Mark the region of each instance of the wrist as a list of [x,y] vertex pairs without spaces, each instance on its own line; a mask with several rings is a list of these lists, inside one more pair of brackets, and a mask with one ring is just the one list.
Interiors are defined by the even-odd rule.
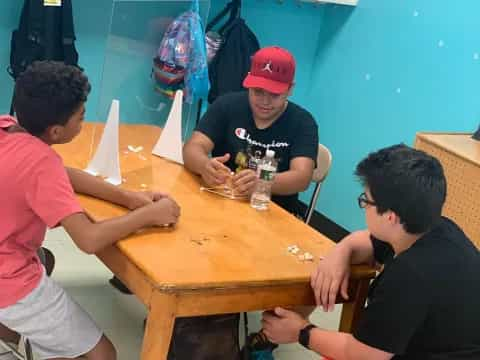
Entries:
[[141,223],[141,227],[149,227],[153,226],[157,224],[156,220],[156,213],[151,210],[151,206],[156,206],[152,203],[141,207],[136,209],[132,211],[133,214],[138,217],[138,218]]
[[316,326],[310,323],[307,323],[300,331],[298,337],[298,342],[303,346],[308,349],[310,349],[310,336],[313,329],[317,328]]
[[349,239],[347,239],[340,241],[335,248],[336,252],[340,254],[343,257],[349,259],[351,259],[352,254],[353,250],[352,246],[348,240]]
[[116,203],[128,209],[131,209],[131,197],[132,191],[119,188],[118,189],[117,199]]
[[210,162],[211,158],[207,156],[203,157],[202,157],[198,164],[197,172],[202,178],[207,170],[208,164]]

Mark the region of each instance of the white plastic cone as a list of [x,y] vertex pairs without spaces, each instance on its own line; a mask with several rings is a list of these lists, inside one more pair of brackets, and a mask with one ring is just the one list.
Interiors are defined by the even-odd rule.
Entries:
[[182,130],[182,110],[183,92],[179,89],[175,95],[171,110],[166,123],[157,142],[152,151],[152,154],[168,159],[183,165],[182,142],[181,132]]
[[113,100],[110,109],[107,121],[101,139],[94,156],[85,170],[87,172],[95,176],[101,176],[106,178],[106,181],[114,185],[120,185],[122,181],[121,176],[119,160],[119,100]]

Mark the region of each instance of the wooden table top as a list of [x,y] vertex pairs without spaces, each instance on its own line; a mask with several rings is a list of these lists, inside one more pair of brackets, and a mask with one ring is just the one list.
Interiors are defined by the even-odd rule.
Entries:
[[461,157],[462,158],[477,165],[480,165],[480,142],[473,139],[471,133],[445,133],[425,132],[421,132],[416,135],[420,139],[441,147],[447,151]]
[[[133,263],[145,273],[157,288],[174,291],[179,290],[217,288],[234,288],[240,286],[259,286],[273,284],[305,282],[322,254],[326,254],[334,245],[332,241],[275,205],[265,212],[255,211],[246,201],[234,200],[200,191],[200,179],[179,165],[151,154],[151,150],[158,139],[161,129],[150,125],[120,125],[120,160],[122,176],[125,181],[121,186],[129,189],[165,191],[171,194],[181,206],[181,219],[173,230],[155,228],[142,231],[119,242],[118,247]],[[103,124],[85,123],[81,134],[69,144],[55,146],[56,151],[62,156],[66,166],[85,168],[97,145],[103,129]],[[126,209],[92,198],[80,195],[80,203],[97,221],[126,213]],[[287,247],[294,244],[302,250],[315,255],[315,262],[303,262],[287,251]],[[352,278],[370,275],[371,270],[359,268],[352,272]],[[128,146],[143,146],[144,150],[137,153],[126,150]]]

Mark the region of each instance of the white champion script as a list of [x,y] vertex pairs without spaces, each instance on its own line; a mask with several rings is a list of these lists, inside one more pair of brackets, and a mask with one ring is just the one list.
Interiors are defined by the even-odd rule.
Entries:
[[239,138],[246,141],[250,144],[256,146],[257,146],[268,149],[271,148],[283,148],[288,147],[291,145],[289,143],[285,142],[278,142],[274,140],[269,144],[264,144],[255,140],[251,139],[250,134],[248,134],[246,130],[242,128],[239,128],[235,130],[235,135]]

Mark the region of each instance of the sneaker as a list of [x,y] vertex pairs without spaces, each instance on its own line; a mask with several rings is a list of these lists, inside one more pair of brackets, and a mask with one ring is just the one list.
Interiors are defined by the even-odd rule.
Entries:
[[275,360],[273,355],[272,351],[268,350],[264,350],[262,351],[257,351],[251,352],[250,357],[251,360]]
[[242,351],[242,359],[247,360],[274,360],[273,352],[279,345],[269,341],[263,332],[260,332],[251,334],[247,338],[246,343]]

